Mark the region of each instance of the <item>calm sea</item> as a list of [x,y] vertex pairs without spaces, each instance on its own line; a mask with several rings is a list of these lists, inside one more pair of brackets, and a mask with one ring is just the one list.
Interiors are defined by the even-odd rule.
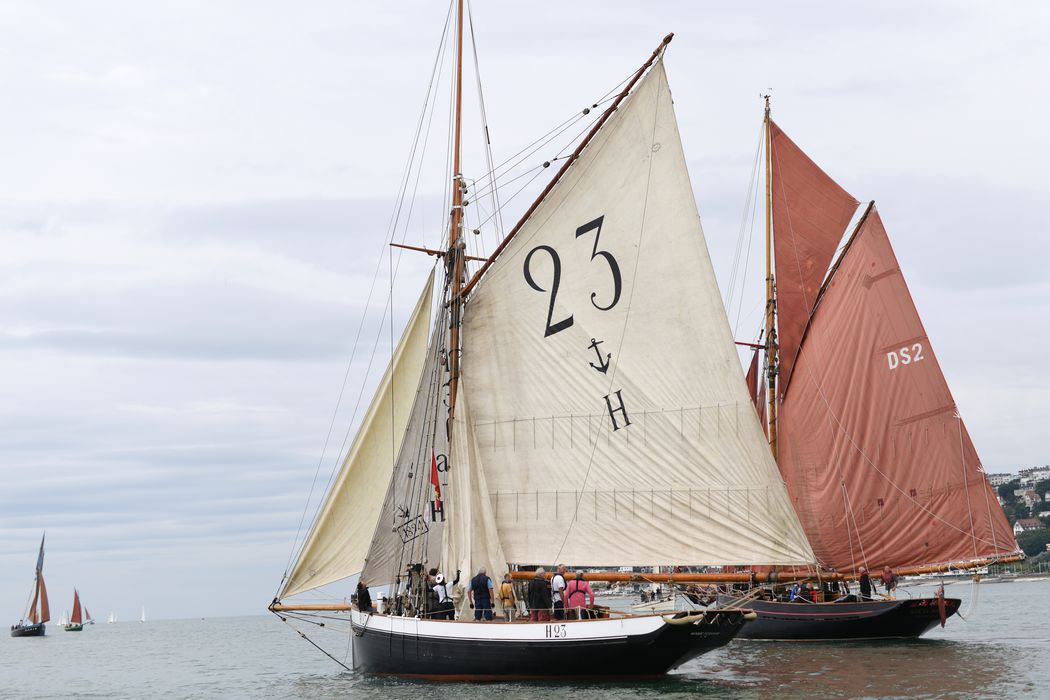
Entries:
[[[949,697],[1050,698],[1050,585],[1049,581],[994,583],[979,585],[977,611],[967,622],[956,618],[919,641],[891,643],[803,643],[735,642],[684,666],[660,682],[617,684],[574,683],[440,684],[371,678],[343,670],[273,616],[218,619],[97,624],[80,633],[67,633],[51,624],[46,638],[0,640],[0,698],[422,698],[438,693],[449,698],[532,697],[616,697],[665,698],[706,696],[722,698]],[[310,635],[343,661],[347,651],[347,635],[325,628]],[[968,582],[948,586],[949,595],[962,598],[965,613],[973,590]]]

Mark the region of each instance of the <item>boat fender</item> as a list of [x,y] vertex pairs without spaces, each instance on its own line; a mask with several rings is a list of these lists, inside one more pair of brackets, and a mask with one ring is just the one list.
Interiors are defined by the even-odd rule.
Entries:
[[699,612],[701,613],[670,616],[662,616],[662,618],[668,625],[685,625],[694,624],[703,621],[705,614],[704,612]]
[[758,617],[757,613],[753,611],[749,611],[743,614],[743,618],[747,621],[753,621],[759,618]]

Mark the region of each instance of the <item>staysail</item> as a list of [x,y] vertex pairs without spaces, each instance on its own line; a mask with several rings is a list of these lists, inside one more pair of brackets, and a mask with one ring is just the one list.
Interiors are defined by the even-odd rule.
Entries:
[[770,121],[771,163],[771,191],[774,238],[780,377],[778,394],[783,397],[791,380],[796,355],[816,297],[838,245],[859,203],[832,179],[797,146],[774,122]]
[[478,284],[464,311],[462,391],[469,405],[470,423],[454,434],[470,443],[452,450],[469,449],[483,479],[502,554],[508,562],[607,565],[725,564],[737,563],[804,564],[814,559],[767,447],[740,376],[729,327],[701,229],[662,62],[658,61],[511,241]]
[[427,354],[429,315],[433,284],[432,272],[414,309],[350,449],[289,574],[280,592],[281,597],[295,595],[361,572],[383,503],[375,491],[389,484],[397,451],[404,436]]
[[1010,555],[1018,550],[1012,531],[990,487],[927,336],[879,216],[872,205],[844,252],[818,303],[800,348],[791,385],[781,407],[779,464],[815,554],[823,565],[839,569],[943,563]]
[[411,411],[365,562],[362,577],[369,587],[392,582],[411,563],[423,562],[430,567],[438,566],[446,517],[452,495],[447,487],[449,468],[449,444],[447,426],[448,384],[441,360],[446,355],[447,311],[442,304],[435,320],[424,366],[418,384]]

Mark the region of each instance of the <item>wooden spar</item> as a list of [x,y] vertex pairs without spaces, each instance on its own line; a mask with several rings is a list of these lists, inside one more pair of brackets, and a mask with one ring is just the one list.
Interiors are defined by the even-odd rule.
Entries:
[[[584,572],[584,579],[590,581],[637,583],[735,583],[784,584],[799,581],[824,581],[857,580],[859,572],[838,572],[822,571],[818,574],[810,569],[771,572],[701,573],[632,573],[610,572]],[[1022,560],[1023,556],[1015,555],[1003,558],[991,558],[953,564],[936,564],[895,568],[893,572],[898,576],[906,576],[944,572],[951,570],[971,570],[995,564],[1011,563]],[[348,602],[287,604],[274,602],[268,608],[274,612],[332,612],[349,611],[352,605]],[[513,580],[531,580],[536,574],[531,571],[510,571]],[[881,572],[877,570],[868,573],[872,578],[879,579]],[[547,572],[543,577],[549,580],[553,572]]]
[[[442,257],[446,255],[447,251],[430,249],[423,247],[413,246],[404,244],[392,243],[389,246],[401,249],[424,253],[438,257]],[[466,260],[475,261],[483,261],[487,259],[483,257],[465,255],[462,257]]]
[[351,604],[348,602],[323,604],[288,604],[274,603],[270,605],[268,609],[274,612],[310,612],[333,611],[351,611]]
[[[696,583],[781,583],[806,580],[856,580],[860,571],[849,572],[815,571],[811,569],[786,569],[771,572],[695,573],[632,573],[610,572],[584,572],[584,580],[613,582]],[[894,573],[901,576],[943,572],[951,570],[966,570],[979,568],[998,563],[1007,563],[1020,560],[1019,555],[1010,557],[994,559],[990,558],[952,564],[936,564],[894,568]],[[531,580],[536,574],[532,571],[510,571],[512,578],[516,580]],[[869,575],[878,578],[880,571],[869,571]],[[548,571],[543,577],[549,579],[553,574]]]
[[765,101],[764,122],[766,153],[765,203],[766,227],[766,329],[767,402],[768,438],[772,454],[775,460],[777,456],[776,376],[776,363],[777,353],[774,316],[775,312],[774,283],[772,268],[772,220],[771,197],[771,135],[769,94],[764,96]]
[[735,341],[736,346],[741,346],[748,347],[754,349],[761,349],[767,346],[764,344],[759,344],[740,341]]
[[674,34],[669,32],[649,58],[635,73],[625,87],[599,119],[547,185],[538,197],[493,252],[482,266],[462,289],[461,294],[466,297],[483,275],[516,235],[551,191],[614,112],[649,68],[653,64],[673,38]]
[[462,302],[461,292],[464,272],[463,245],[461,238],[463,215],[463,182],[461,170],[461,137],[463,38],[463,0],[457,0],[457,21],[454,129],[452,197],[448,255],[446,262],[451,277],[450,290],[450,328],[448,353],[449,385],[449,405],[448,412],[449,426],[454,416],[457,395],[460,355],[459,351]]

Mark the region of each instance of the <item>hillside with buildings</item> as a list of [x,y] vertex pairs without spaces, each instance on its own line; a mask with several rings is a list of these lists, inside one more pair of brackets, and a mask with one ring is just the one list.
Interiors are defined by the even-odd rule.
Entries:
[[1050,544],[1050,465],[1021,469],[1017,474],[1007,473],[987,474],[988,481],[996,490],[998,499],[1013,529],[1019,543],[1027,555],[1034,556],[1046,550]]

